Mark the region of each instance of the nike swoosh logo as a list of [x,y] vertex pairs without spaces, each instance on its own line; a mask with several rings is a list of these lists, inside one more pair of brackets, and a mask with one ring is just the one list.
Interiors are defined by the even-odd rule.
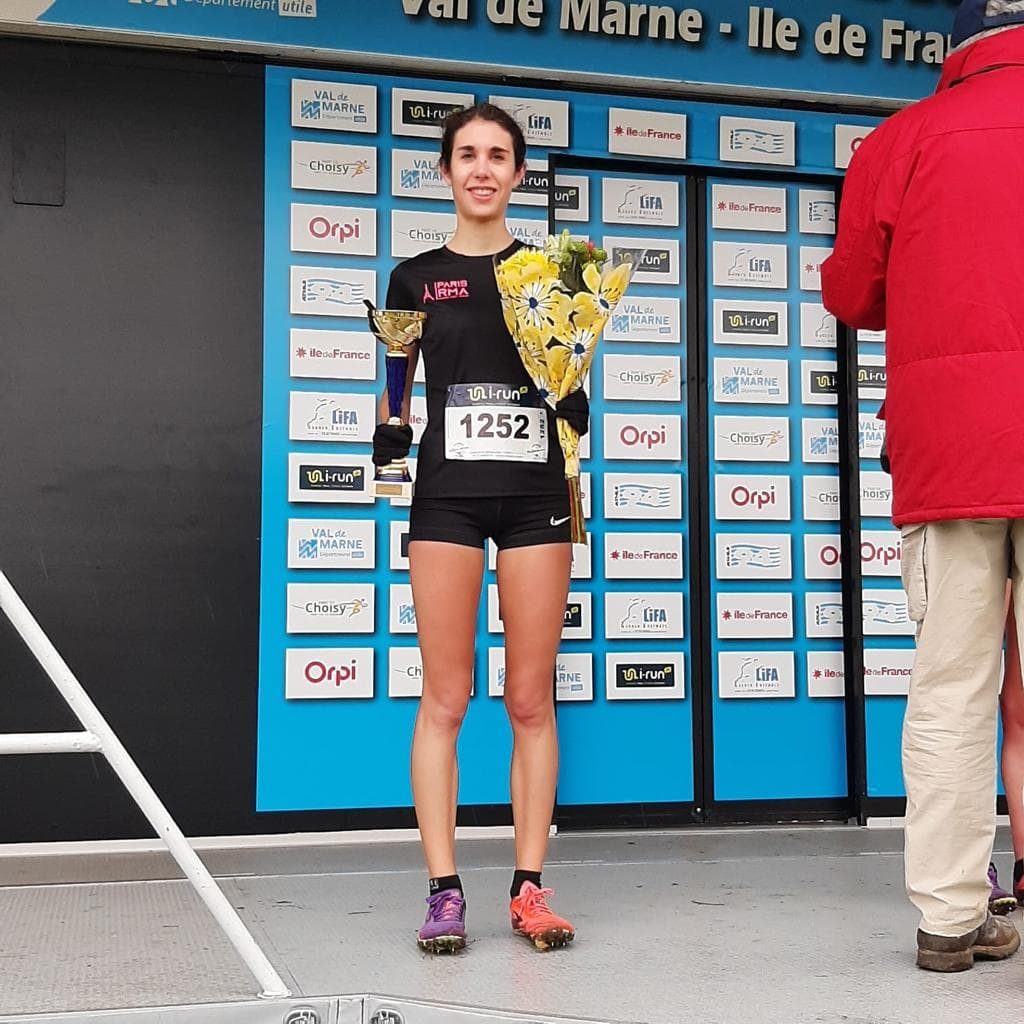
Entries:
[[568,516],[557,520],[552,516],[550,519],[550,524],[552,527],[556,527],[568,522],[571,517],[572,516]]

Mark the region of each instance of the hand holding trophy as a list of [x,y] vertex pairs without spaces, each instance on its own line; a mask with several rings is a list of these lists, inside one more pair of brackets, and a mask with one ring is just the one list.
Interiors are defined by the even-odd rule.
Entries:
[[[376,309],[370,301],[364,300],[368,310],[368,321],[374,334],[386,347],[385,365],[388,409],[388,425],[394,427],[405,426],[402,416],[402,408],[407,386],[408,370],[408,350],[411,345],[418,343],[422,335],[426,314],[420,311]],[[373,489],[374,497],[411,499],[413,490],[413,484],[406,459],[402,457],[376,468]]]

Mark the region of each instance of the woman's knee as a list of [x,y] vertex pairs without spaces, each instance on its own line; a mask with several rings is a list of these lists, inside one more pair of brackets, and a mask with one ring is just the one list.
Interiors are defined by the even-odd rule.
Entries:
[[554,699],[552,689],[553,683],[549,675],[542,685],[525,686],[517,685],[517,680],[506,680],[504,701],[507,713],[513,729],[534,730],[546,727],[554,720]]
[[418,713],[434,727],[443,731],[458,732],[466,715],[472,683],[472,676],[468,675],[464,681],[455,680],[449,676],[443,689],[425,685]]

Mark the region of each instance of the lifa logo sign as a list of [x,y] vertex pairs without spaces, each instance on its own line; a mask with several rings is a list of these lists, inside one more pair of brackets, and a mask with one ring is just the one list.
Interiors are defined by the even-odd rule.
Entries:
[[549,147],[567,147],[569,143],[569,102],[561,101],[502,96],[490,96],[490,102],[504,109],[520,124],[528,144]]
[[619,629],[624,633],[634,633],[638,634],[663,632],[668,622],[668,612],[666,608],[655,605],[648,601],[641,598],[635,598],[629,602],[626,613],[619,623]]
[[778,244],[745,244],[715,241],[713,248],[713,276],[715,285],[722,287],[783,288],[788,287],[787,246]]
[[772,260],[768,257],[754,255],[748,248],[737,252],[727,274],[732,278],[746,282],[751,281],[757,281],[761,282],[770,281],[772,274]]
[[371,441],[376,415],[377,401],[374,395],[294,392],[290,393],[289,437],[293,440],[338,441]]
[[664,226],[679,226],[679,187],[677,182],[671,181],[624,179],[608,177],[602,183],[603,218],[606,223],[641,224]]
[[611,639],[631,638],[668,638],[681,639],[683,635],[683,609],[681,593],[625,592],[608,592],[605,596],[606,638]]
[[795,697],[795,673],[792,653],[756,652],[720,652],[719,657],[719,694],[721,698],[766,697]]
[[801,315],[800,342],[803,347],[814,348],[835,348],[837,339],[837,324],[834,316],[830,313],[819,303],[801,303]]

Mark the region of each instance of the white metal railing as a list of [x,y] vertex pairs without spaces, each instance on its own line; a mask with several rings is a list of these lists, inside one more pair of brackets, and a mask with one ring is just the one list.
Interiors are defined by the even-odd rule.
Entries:
[[86,731],[79,733],[0,734],[0,754],[74,753],[95,752],[102,753],[150,823],[246,965],[262,986],[261,998],[288,997],[291,993],[195,852],[134,761],[16,592],[4,573],[0,571],[0,606]]

